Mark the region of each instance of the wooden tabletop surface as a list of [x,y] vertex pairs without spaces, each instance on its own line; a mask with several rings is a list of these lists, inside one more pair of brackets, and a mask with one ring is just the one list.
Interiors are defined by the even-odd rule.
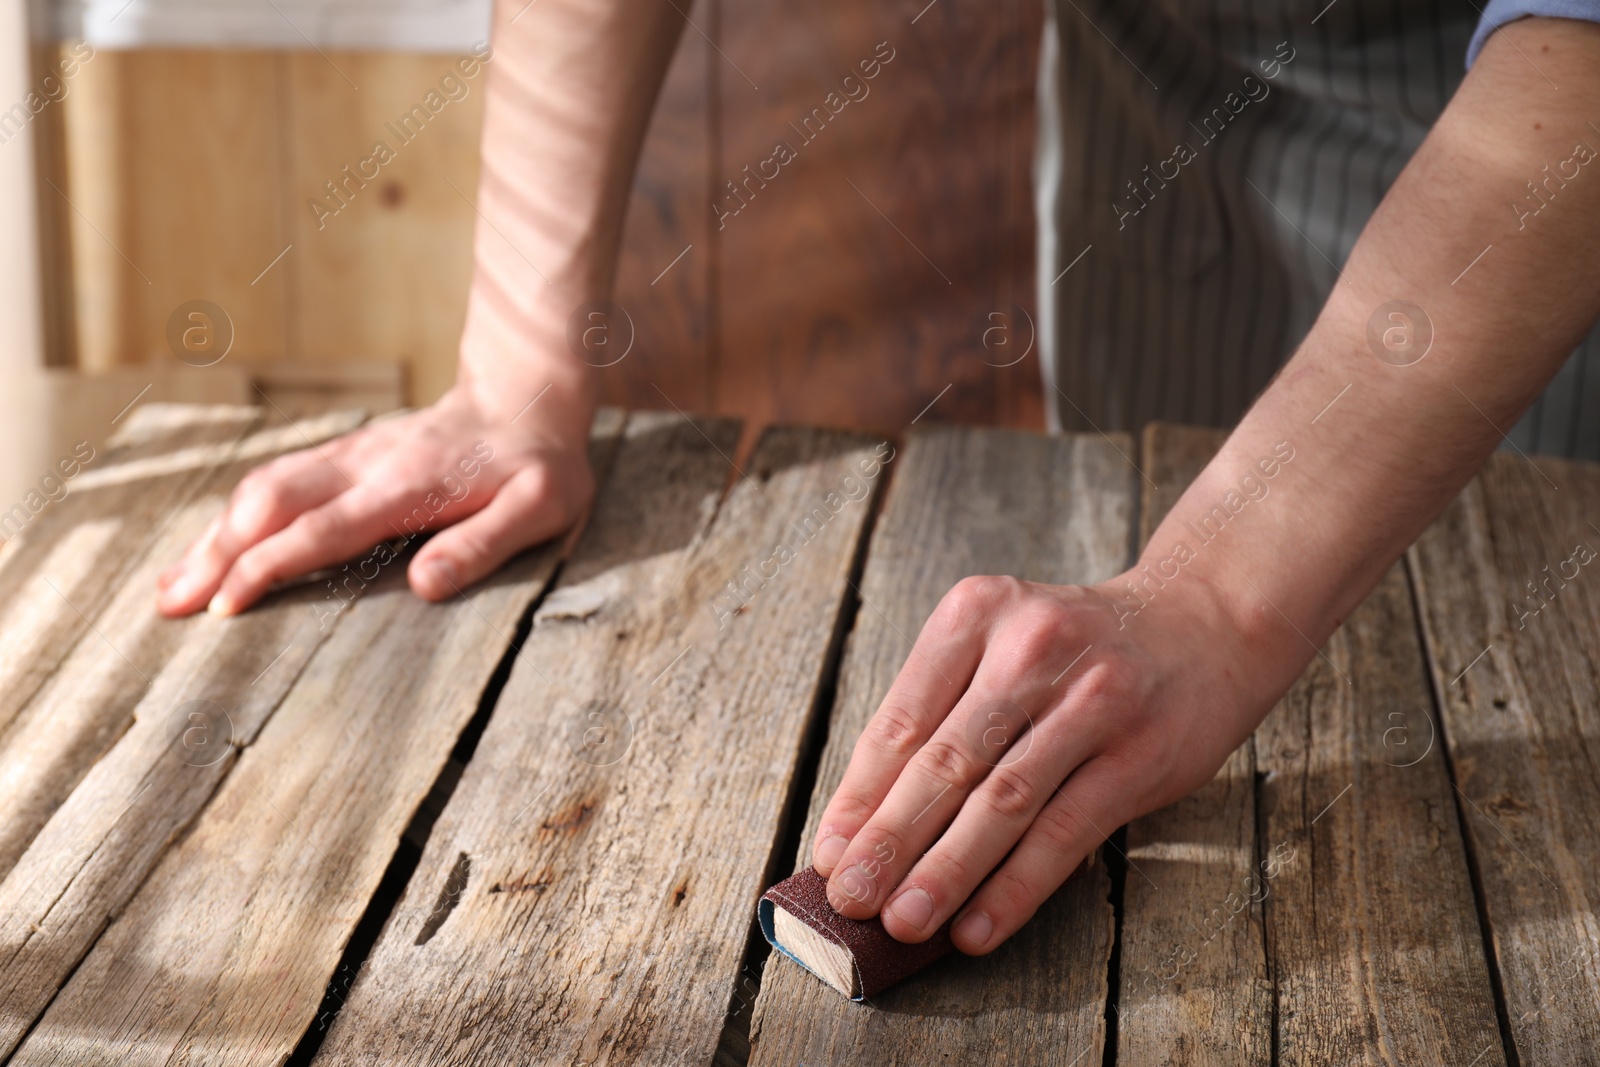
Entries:
[[261,459],[336,435],[360,420],[340,414],[284,425],[250,409],[149,406],[128,416],[118,439],[0,550],[0,1062],[12,1064],[1060,1064],[1332,1064],[1561,1065],[1600,1062],[1600,767],[1600,583],[1587,564],[1600,540],[1600,467],[1500,453],[1333,637],[1255,735],[1199,794],[1120,830],[1011,942],[982,960],[955,956],[865,1004],[850,1004],[752,936],[756,897],[797,865],[854,741],[940,596],[963,575],[997,572],[1062,584],[1111,577],[1220,442],[1217,432],[1155,426],[1143,438],[928,427],[892,444],[831,430],[771,429],[738,469],[734,421],[602,412],[592,446],[602,484],[590,522],[574,543],[537,549],[451,603],[427,605],[405,589],[403,559],[371,554],[326,581],[288,589],[238,618],[159,619],[153,579],[220,508],[232,484]]

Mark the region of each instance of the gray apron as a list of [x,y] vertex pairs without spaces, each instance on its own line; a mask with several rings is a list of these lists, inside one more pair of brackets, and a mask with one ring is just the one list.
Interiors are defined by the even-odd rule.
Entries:
[[[1039,79],[1039,123],[1035,189],[1039,229],[1039,333],[1047,412],[1053,429],[1134,430],[1155,419],[1219,426],[1233,425],[1305,336],[1366,221],[1459,85],[1478,9],[1448,0],[1268,0],[1048,0]],[[1586,374],[1597,342],[1591,334],[1509,436],[1523,450],[1600,460],[1600,374]]]

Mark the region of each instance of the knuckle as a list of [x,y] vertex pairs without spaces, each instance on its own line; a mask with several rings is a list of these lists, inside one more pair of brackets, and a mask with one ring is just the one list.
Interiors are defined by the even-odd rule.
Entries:
[[314,541],[320,542],[334,538],[342,534],[345,528],[344,519],[327,509],[318,509],[303,514],[292,523],[298,531]]
[[957,582],[943,600],[941,606],[948,605],[948,610],[961,615],[992,610],[1018,592],[1023,585],[1018,579],[1008,576],[981,575],[966,577]]
[[470,564],[489,559],[492,552],[492,544],[475,525],[467,524],[456,528],[452,533],[448,551],[442,552],[458,564],[464,563]]
[[1048,612],[1030,612],[1027,616],[1018,619],[1004,638],[1007,652],[1015,667],[1024,669],[1053,664],[1061,650],[1063,642],[1063,629],[1060,619]]
[[1034,821],[1032,829],[1046,848],[1059,855],[1075,855],[1085,850],[1085,825],[1081,817],[1059,805],[1050,805],[1040,812]]
[[861,826],[875,811],[874,806],[858,794],[841,790],[834,795],[830,802],[823,820],[824,825],[835,826],[842,824]]
[[981,872],[975,872],[970,863],[963,859],[952,850],[941,849],[937,854],[930,855],[933,877],[925,880],[925,886],[937,900],[953,895],[958,897],[965,894],[960,892],[948,893],[946,887],[959,890],[976,885],[981,879]]
[[1136,702],[1138,680],[1135,668],[1123,662],[1107,660],[1091,666],[1072,689],[1072,703],[1090,716],[1107,716],[1127,707],[1132,702]]
[[1040,792],[1035,784],[1024,774],[1010,766],[1000,766],[991,771],[981,792],[983,802],[993,814],[1009,822],[1025,820],[1036,811]]
[[1036,908],[1035,890],[1016,870],[1004,866],[992,876],[985,888],[986,895],[997,901],[999,910],[1004,914],[1015,917],[1013,921],[1025,922]]
[[915,751],[918,745],[920,731],[915,717],[906,709],[897,705],[885,705],[874,715],[862,737],[862,743],[892,755],[906,756]]
[[920,751],[917,758],[923,771],[940,783],[959,790],[965,790],[973,784],[979,775],[979,763],[958,746],[946,740],[936,739],[928,742]]
[[233,493],[233,503],[236,516],[254,524],[264,524],[282,516],[288,505],[288,492],[285,484],[269,466],[254,469],[241,480]]
[[887,870],[895,869],[904,864],[904,858],[909,854],[906,841],[899,833],[885,826],[869,824],[852,842],[847,854],[854,857],[850,865],[866,869],[871,877],[877,877]]
[[262,553],[252,551],[244,554],[237,560],[232,569],[232,577],[249,587],[264,587],[271,584],[277,577],[276,568]]

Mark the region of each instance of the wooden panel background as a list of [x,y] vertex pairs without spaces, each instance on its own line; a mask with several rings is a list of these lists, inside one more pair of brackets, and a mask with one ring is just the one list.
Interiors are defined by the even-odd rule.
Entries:
[[[869,10],[832,0],[805,10],[705,0],[694,6],[649,134],[632,198],[617,293],[639,329],[634,353],[604,375],[606,401],[638,408],[678,407],[745,417],[749,435],[775,420],[897,432],[938,396],[926,418],[1040,427],[1043,419],[1033,338],[1031,169],[1034,73],[1041,16],[1036,0],[961,5],[917,0]],[[397,361],[407,370],[409,403],[428,403],[450,386],[469,276],[483,77],[320,229],[307,203],[449,69],[450,55],[167,50],[97,51],[72,80],[43,167],[49,219],[66,237],[51,249],[55,359],[91,370],[169,359],[166,319],[186,299],[211,299],[234,320],[236,359],[327,363]],[[770,155],[781,140],[798,155],[737,217],[719,217],[713,202],[736,205],[725,184]],[[825,102],[861,61],[893,52],[863,97],[829,116]],[[830,118],[813,142],[796,132],[815,107]]]

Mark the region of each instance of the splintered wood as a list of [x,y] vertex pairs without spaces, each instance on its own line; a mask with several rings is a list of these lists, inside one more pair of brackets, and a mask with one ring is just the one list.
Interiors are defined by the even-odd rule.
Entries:
[[283,423],[248,408],[150,407],[133,411],[114,445],[11,526],[0,562],[0,1061],[18,1065],[382,1064],[1035,1064],[1571,1064],[1600,1062],[1600,920],[1594,907],[1600,787],[1587,742],[1600,731],[1600,467],[1498,456],[1314,656],[1304,675],[1207,787],[1117,835],[1007,944],[981,960],[954,955],[859,1005],[750,938],[758,896],[809,858],[814,828],[859,735],[941,596],[963,576],[995,572],[1055,583],[1100,581],[1117,573],[1224,440],[1219,432],[1152,426],[1137,452],[1128,438],[931,427],[894,443],[808,428],[769,429],[739,463],[737,422],[603,412],[592,440],[598,499],[578,536],[525,553],[498,575],[440,606],[414,598],[396,561],[336,612],[320,583],[286,588],[238,618],[159,619],[152,585],[253,464],[358,426],[354,413]]

